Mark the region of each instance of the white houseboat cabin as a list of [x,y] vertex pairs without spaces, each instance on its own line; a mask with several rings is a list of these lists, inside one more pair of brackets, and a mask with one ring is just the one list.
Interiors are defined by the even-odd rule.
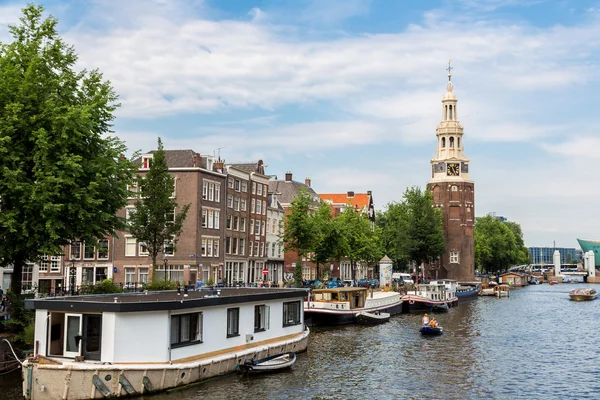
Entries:
[[68,297],[26,300],[26,308],[35,309],[35,355],[23,364],[25,399],[83,399],[128,396],[163,390],[235,371],[238,364],[252,358],[256,359],[286,352],[300,352],[306,349],[309,331],[305,328],[303,318],[303,301],[307,292],[302,289],[255,288],[225,288],[217,290],[205,290],[184,294],[171,291],[161,292]]

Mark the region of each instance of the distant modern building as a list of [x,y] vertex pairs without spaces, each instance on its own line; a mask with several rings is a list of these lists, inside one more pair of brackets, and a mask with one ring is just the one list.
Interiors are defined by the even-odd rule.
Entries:
[[496,215],[496,212],[493,212],[489,213],[489,215],[496,220],[501,221],[499,222],[504,222],[508,221],[508,218],[504,217],[505,216],[500,216]]
[[532,264],[553,264],[553,255],[555,250],[559,251],[561,258],[561,264],[581,262],[583,255],[581,249],[554,247],[527,247],[530,255],[530,260]]

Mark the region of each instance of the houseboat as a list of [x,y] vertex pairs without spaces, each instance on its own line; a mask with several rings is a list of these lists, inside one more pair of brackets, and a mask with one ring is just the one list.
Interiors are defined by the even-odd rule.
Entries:
[[177,387],[235,371],[236,367],[251,359],[258,359],[289,352],[301,352],[306,350],[309,332],[304,326],[302,304],[306,294],[305,289],[263,288],[224,288],[217,290],[202,290],[183,294],[174,291],[49,298],[26,300],[26,308],[35,310],[35,353],[23,363],[23,391],[25,399],[40,400],[62,399],[67,400],[121,397],[141,395]]
[[469,299],[477,297],[481,289],[481,282],[459,282],[456,288],[456,295],[460,301]]
[[502,297],[510,297],[510,286],[506,284],[497,284],[490,282],[491,283],[482,285],[482,290],[480,291],[480,295],[485,296],[494,296],[499,298]]
[[321,289],[316,289],[312,291],[304,305],[304,312],[305,322],[307,326],[322,325],[337,325],[355,323],[357,315],[362,312],[384,312],[392,315],[402,312],[402,300],[400,294],[396,292],[375,291],[362,287],[337,287],[339,288]]
[[479,293],[480,296],[494,296],[495,292],[494,288],[498,285],[497,282],[493,281],[489,281],[488,283],[483,283],[481,286]]
[[447,290],[446,281],[433,281],[437,283],[422,284],[418,284],[415,290],[409,290],[401,297],[404,302],[403,311],[407,312],[418,311],[447,311],[450,306],[459,302],[455,292],[451,290]]

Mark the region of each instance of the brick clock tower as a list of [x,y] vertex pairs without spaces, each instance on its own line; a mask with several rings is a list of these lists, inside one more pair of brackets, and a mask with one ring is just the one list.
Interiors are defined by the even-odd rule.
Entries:
[[[439,278],[455,279],[461,281],[474,281],[474,183],[469,177],[469,160],[463,153],[463,128],[458,121],[457,106],[457,98],[453,91],[454,87],[451,81],[451,72],[452,68],[449,64],[448,71],[448,82],[446,86],[447,91],[442,98],[442,122],[436,127],[437,147],[436,155],[431,159],[432,177],[427,185],[433,196],[434,207],[438,207],[442,210],[446,250],[435,267]],[[433,269],[430,273],[434,277],[437,273]]]

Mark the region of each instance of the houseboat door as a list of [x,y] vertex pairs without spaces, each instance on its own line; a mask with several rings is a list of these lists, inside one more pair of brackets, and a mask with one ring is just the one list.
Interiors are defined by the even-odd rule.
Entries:
[[64,338],[64,350],[63,355],[66,357],[71,357],[73,358],[80,355],[81,349],[82,316],[81,314],[73,314],[65,313],[65,322],[66,328]]
[[81,348],[82,350],[82,354],[86,360],[95,360],[100,361],[101,357],[101,349],[102,315],[98,314],[83,314],[83,335]]

